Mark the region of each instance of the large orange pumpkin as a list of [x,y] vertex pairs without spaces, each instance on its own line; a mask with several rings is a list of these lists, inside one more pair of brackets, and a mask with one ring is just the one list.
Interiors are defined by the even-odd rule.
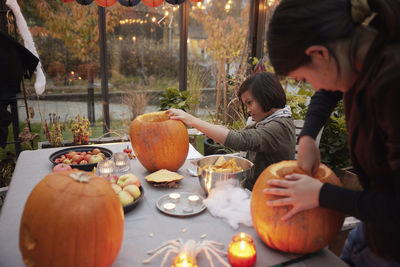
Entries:
[[[251,199],[251,212],[254,228],[263,241],[271,248],[286,252],[303,254],[317,251],[323,248],[331,242],[341,228],[344,218],[343,214],[330,209],[322,208],[318,207],[298,213],[285,222],[279,219],[290,210],[290,206],[280,207],[271,207],[266,205],[266,201],[278,199],[280,197],[269,195],[265,195],[262,189],[272,187],[266,183],[271,179],[285,179],[283,176],[294,173],[305,174],[297,165],[297,161],[292,161],[283,161],[271,165],[261,173],[254,186]],[[324,183],[329,183],[337,185],[341,185],[340,181],[328,166],[321,164],[315,177]]]
[[172,171],[178,170],[183,164],[187,156],[189,147],[189,139],[188,132],[185,125],[181,121],[168,119],[168,115],[163,111],[159,112],[146,113],[135,118],[131,123],[129,132],[132,146],[135,154],[141,163],[148,171],[153,172],[162,169],[166,169]]
[[52,173],[43,178],[35,187],[28,198],[21,218],[19,238],[19,245],[25,265],[39,267],[52,266],[83,266],[87,267],[110,266],[115,260],[119,252],[122,243],[124,224],[124,213],[118,197],[107,181],[88,172],[75,170]]

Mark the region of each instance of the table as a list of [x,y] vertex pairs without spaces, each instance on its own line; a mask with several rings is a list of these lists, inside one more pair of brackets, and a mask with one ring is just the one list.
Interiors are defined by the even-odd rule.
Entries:
[[[140,262],[148,257],[146,251],[156,248],[165,241],[181,237],[184,241],[191,239],[202,241],[201,237],[205,234],[207,239],[220,242],[228,246],[233,235],[242,231],[251,235],[254,239],[257,250],[257,256],[256,267],[273,265],[296,257],[296,255],[274,251],[265,245],[252,227],[241,226],[236,231],[220,218],[213,217],[207,210],[195,216],[182,218],[169,216],[158,211],[155,204],[159,197],[168,193],[184,191],[196,193],[204,196],[197,177],[190,176],[187,172],[187,168],[195,169],[188,159],[178,172],[185,176],[178,188],[167,188],[155,187],[147,183],[144,178],[148,173],[138,160],[130,160],[131,169],[141,180],[144,191],[144,198],[134,209],[125,215],[125,224],[123,242],[118,256],[113,266],[118,267],[123,266],[160,266],[162,257],[157,257],[149,265],[144,265]],[[61,148],[51,148],[32,151],[23,151],[19,156],[13,176],[0,217],[0,266],[6,267],[10,266],[14,267],[23,266],[22,257],[18,245],[20,220],[26,200],[36,184],[53,169],[48,159],[49,155]],[[315,256],[293,266],[344,266],[348,266],[325,247]],[[122,151],[128,143],[101,144],[114,152]],[[197,259],[200,267],[209,265],[203,253]],[[214,266],[223,266],[216,260],[213,256]]]

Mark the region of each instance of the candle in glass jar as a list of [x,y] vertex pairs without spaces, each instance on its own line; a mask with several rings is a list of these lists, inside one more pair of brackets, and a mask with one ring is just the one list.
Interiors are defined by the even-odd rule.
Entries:
[[109,160],[103,160],[97,163],[97,169],[100,175],[108,175],[114,172],[115,168],[115,163],[113,161]]
[[120,171],[125,170],[129,168],[128,160],[128,156],[126,153],[122,152],[117,152],[115,153],[114,153],[113,157],[115,164],[116,167],[118,171]]
[[233,237],[228,249],[228,259],[233,267],[252,267],[256,260],[256,249],[253,240],[251,236],[245,233],[239,233]]
[[193,204],[197,204],[200,199],[198,195],[191,195],[188,197],[189,203]]
[[177,256],[173,259],[173,262],[171,266],[172,267],[198,267],[197,263],[195,259],[185,254],[181,254]]

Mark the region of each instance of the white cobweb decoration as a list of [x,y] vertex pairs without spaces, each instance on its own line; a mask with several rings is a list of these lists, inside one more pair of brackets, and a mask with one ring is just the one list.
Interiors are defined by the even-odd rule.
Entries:
[[217,182],[216,187],[212,189],[209,193],[207,198],[203,201],[210,213],[214,216],[222,218],[234,229],[238,229],[240,223],[248,226],[252,226],[252,221],[250,207],[251,196],[249,192],[242,188],[237,186],[236,180],[230,179],[229,180]]

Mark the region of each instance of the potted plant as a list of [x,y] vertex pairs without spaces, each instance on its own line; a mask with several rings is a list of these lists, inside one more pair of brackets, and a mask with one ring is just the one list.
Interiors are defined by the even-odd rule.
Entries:
[[91,135],[90,121],[86,118],[83,116],[79,116],[79,115],[74,118],[75,119],[70,119],[69,122],[70,131],[71,131],[73,138],[73,144],[76,145],[85,145],[89,143],[89,138]]
[[49,116],[49,122],[45,120],[42,127],[43,127],[43,131],[49,143],[52,147],[58,147],[63,146],[63,133],[65,130],[65,123],[60,120],[60,116],[58,116],[54,113],[50,113]]

